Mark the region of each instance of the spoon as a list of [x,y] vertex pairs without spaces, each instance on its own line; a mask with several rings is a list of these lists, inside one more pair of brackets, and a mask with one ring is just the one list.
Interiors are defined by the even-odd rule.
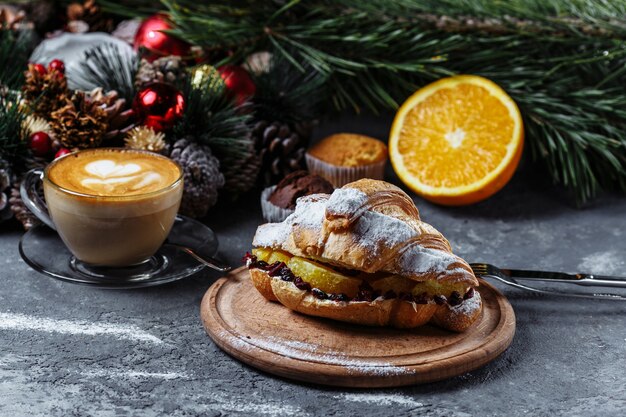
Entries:
[[174,243],[168,242],[165,244],[176,248],[185,252],[201,263],[205,265],[214,270],[221,272],[226,272],[231,271],[232,267],[224,264],[214,258],[203,255],[202,256],[198,254],[193,250],[189,247]]

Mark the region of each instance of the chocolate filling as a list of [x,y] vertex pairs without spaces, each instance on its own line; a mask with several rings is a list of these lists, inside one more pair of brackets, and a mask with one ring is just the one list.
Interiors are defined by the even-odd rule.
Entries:
[[380,297],[384,299],[393,299],[397,298],[403,301],[412,302],[418,304],[427,304],[432,301],[438,305],[447,304],[451,306],[455,306],[473,297],[475,293],[474,287],[470,287],[468,291],[462,296],[459,292],[453,291],[448,298],[443,295],[437,295],[430,297],[426,292],[416,295],[404,292],[397,294],[392,290],[382,293],[372,288],[369,283],[365,281],[360,285],[359,290],[356,296],[352,298],[343,293],[327,293],[318,288],[314,288],[300,277],[296,276],[284,262],[276,262],[271,265],[264,261],[258,260],[256,256],[247,253],[243,258],[244,262],[249,269],[259,269],[268,273],[271,277],[280,279],[284,281],[291,282],[300,290],[313,293],[311,294],[321,300],[328,300],[340,302],[359,301],[363,301],[370,302]]

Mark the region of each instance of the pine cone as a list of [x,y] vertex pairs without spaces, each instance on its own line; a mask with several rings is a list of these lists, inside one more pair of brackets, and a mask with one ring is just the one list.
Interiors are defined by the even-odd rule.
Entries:
[[61,73],[57,71],[49,71],[42,75],[36,68],[34,64],[29,64],[28,68],[25,72],[25,82],[22,88],[24,101],[31,107],[34,114],[47,119],[52,112],[62,107],[65,103],[69,94],[66,77]]
[[11,5],[3,4],[0,8],[0,30],[17,30],[24,29],[26,25],[22,22],[25,22],[26,14],[24,10],[20,10],[16,7]]
[[109,116],[99,101],[90,99],[89,93],[78,91],[70,99],[66,99],[65,105],[52,113],[50,123],[56,137],[61,143],[65,147],[69,149],[77,148],[82,149],[99,146],[105,136],[108,129],[108,120]]
[[224,186],[224,177],[219,170],[220,164],[218,159],[212,153],[209,147],[198,144],[188,139],[179,139],[173,145],[170,154],[170,158],[179,163],[184,171],[184,192],[180,209],[181,214],[196,218],[204,217],[210,208],[217,202],[218,190]]
[[27,19],[34,23],[35,29],[39,36],[44,37],[48,33],[61,28],[64,23],[63,12],[59,2],[55,0],[37,0],[39,1],[25,2],[23,9],[26,11]]
[[23,162],[25,170],[29,170],[37,168],[41,168],[41,169],[45,168],[50,161],[49,158],[44,157],[34,156],[30,151],[24,158]]
[[139,90],[154,82],[163,82],[175,85],[182,85],[188,76],[185,65],[180,56],[166,56],[150,62],[145,59],[142,59],[135,78],[135,87]]
[[225,185],[224,189],[228,191],[229,197],[235,199],[240,195],[250,190],[256,185],[260,167],[260,158],[255,154],[251,154],[248,158],[241,160],[235,161],[225,158],[222,161],[223,171],[225,178]]
[[111,32],[114,27],[113,19],[104,16],[100,7],[95,0],[87,0],[81,4],[82,3],[73,3],[67,6],[67,17],[69,22],[77,21],[81,21],[87,24],[89,32]]
[[312,127],[310,123],[283,123],[276,121],[272,122],[261,120],[254,125],[252,132],[255,143],[255,149],[261,161],[260,174],[260,180],[264,186],[275,184],[290,173],[299,170],[306,169],[306,164],[304,156],[311,134]]
[[114,90],[104,93],[102,88],[96,88],[87,94],[85,99],[92,106],[97,106],[103,109],[107,116],[107,131],[103,140],[109,140],[114,139],[128,132],[135,127],[133,119],[133,113],[132,109],[126,109],[126,99],[119,98],[119,94]]
[[11,190],[12,178],[12,174],[9,163],[1,158],[0,161],[0,222],[11,218],[13,214],[11,210],[9,202]]
[[9,200],[11,210],[15,216],[17,220],[21,222],[25,230],[28,230],[33,227],[37,225],[41,224],[41,222],[25,205],[21,198],[20,191],[20,182],[15,182],[11,190],[11,196]]

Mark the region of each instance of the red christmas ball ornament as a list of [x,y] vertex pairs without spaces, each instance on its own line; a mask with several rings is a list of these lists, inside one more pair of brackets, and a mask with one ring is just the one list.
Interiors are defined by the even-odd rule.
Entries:
[[136,116],[142,124],[149,127],[158,132],[172,128],[176,122],[180,120],[184,114],[185,100],[181,92],[169,84],[154,82],[138,92],[133,102],[133,109]]
[[159,13],[146,18],[139,27],[134,40],[134,47],[136,51],[143,47],[148,52],[144,57],[151,62],[160,57],[171,55],[181,56],[185,57],[190,55],[190,44],[163,31],[173,29],[173,25],[165,14]]
[[48,70],[51,71],[57,71],[62,74],[65,74],[65,66],[63,61],[58,59],[53,59],[48,65]]
[[72,151],[66,148],[60,148],[55,154],[54,159],[57,159],[61,157],[69,154],[73,152]]
[[44,75],[48,72],[47,71],[44,65],[37,63],[38,64],[34,64],[34,67],[40,75]]
[[29,138],[28,145],[33,154],[40,157],[44,156],[50,152],[51,148],[51,140],[49,135],[43,131],[39,131],[32,134]]
[[225,65],[218,68],[218,70],[226,86],[226,89],[236,98],[237,104],[240,105],[256,93],[256,87],[249,74],[244,68],[234,65]]

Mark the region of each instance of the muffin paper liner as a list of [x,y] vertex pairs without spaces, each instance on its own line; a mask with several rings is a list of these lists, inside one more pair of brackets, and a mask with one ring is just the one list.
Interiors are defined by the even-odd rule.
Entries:
[[323,177],[333,184],[337,188],[341,187],[346,184],[364,178],[369,178],[379,180],[383,180],[386,160],[376,163],[354,167],[347,167],[332,165],[308,154],[305,155],[308,168],[311,173],[319,175]]
[[283,221],[291,214],[296,210],[290,209],[285,209],[277,206],[268,200],[269,197],[276,187],[276,185],[263,189],[261,196],[261,205],[263,217],[266,221],[274,223]]

